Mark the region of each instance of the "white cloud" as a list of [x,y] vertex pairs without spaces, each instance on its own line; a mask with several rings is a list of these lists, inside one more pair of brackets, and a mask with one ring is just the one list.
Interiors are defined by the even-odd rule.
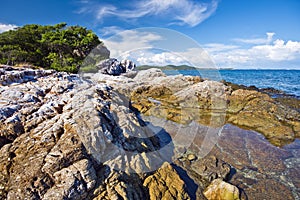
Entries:
[[4,24],[0,23],[0,33],[7,31],[12,30],[18,27],[18,26],[11,24]]
[[[169,38],[177,38],[176,43],[189,43],[188,38],[178,38],[175,32],[162,32],[145,29],[135,29],[137,30],[122,31],[113,37],[103,41],[111,52],[111,57],[115,57],[119,59],[131,59],[139,65],[158,65],[160,66],[173,64],[174,65],[180,65],[185,64],[200,67],[213,67],[217,68],[222,67],[247,68],[251,67],[260,68],[291,67],[295,68],[295,64],[297,64],[296,68],[300,66],[300,41],[286,41],[277,39],[269,43],[261,44],[253,44],[249,46],[248,44],[230,45],[218,43],[202,44],[203,49],[195,43],[184,48],[177,48],[172,44],[172,40],[166,40]],[[270,39],[275,34],[269,34]],[[166,41],[170,45],[166,46]],[[163,45],[164,48],[159,48]],[[294,66],[291,65],[293,62]]]
[[107,40],[104,40],[104,43],[111,52],[111,57],[115,57],[116,58],[120,57],[125,58],[128,53],[133,51],[137,51],[140,49],[145,49],[150,48],[153,46],[151,44],[152,42],[161,40],[162,38],[161,36],[150,32],[141,32],[134,30],[126,30],[112,37]]
[[[203,45],[203,49],[199,48],[189,48],[182,51],[167,52],[153,53],[149,52],[139,56],[137,60],[140,64],[165,65],[171,64],[178,65],[184,64],[193,65],[199,67],[221,67],[248,68],[248,67],[263,68],[287,67],[287,68],[296,67],[290,65],[291,61],[299,65],[295,68],[299,68],[300,58],[300,41],[286,41],[278,39],[268,44],[263,44],[253,45],[249,47],[247,46],[229,45],[214,43]],[[270,35],[269,38],[273,36]]]
[[150,52],[145,52],[138,58],[137,59],[138,64],[143,65],[150,65],[163,66],[172,64],[174,65],[178,65],[187,64],[186,60],[184,60],[184,58],[178,55],[175,54],[177,53],[164,52],[155,54]]
[[171,65],[184,65],[184,64],[197,67],[214,67],[215,65],[211,58],[210,57],[203,49],[199,48],[190,48],[183,51],[181,51],[154,53],[149,50],[145,52],[137,58],[137,60],[138,64],[143,65],[156,65],[160,66]]
[[241,64],[245,64],[249,63],[251,59],[249,58],[251,57],[247,49],[233,49],[235,50],[231,50],[220,52],[214,52],[210,54],[215,63],[216,63],[221,67],[235,67]]
[[273,36],[276,34],[272,32],[268,32],[266,33],[267,37],[265,38],[258,38],[246,39],[242,39],[240,38],[234,39],[234,41],[243,43],[254,44],[268,44],[272,42],[273,38]]
[[221,67],[236,67],[238,68],[246,66],[254,66],[264,68],[278,66],[283,66],[292,67],[287,64],[291,61],[296,61],[300,62],[300,41],[286,41],[278,39],[268,44],[263,44],[253,45],[248,48],[241,46],[234,46],[234,49],[231,45],[217,44],[219,45],[214,44],[214,46],[221,46],[220,51],[216,50],[210,51],[209,45],[205,45],[205,49],[209,52],[213,60]]
[[300,42],[294,41],[290,41],[290,40],[286,42],[282,40],[278,39],[277,38],[272,45],[266,45],[254,46],[250,51],[254,53],[255,54],[259,55],[263,58],[265,58],[274,61],[288,61],[296,59],[300,59]]
[[125,30],[121,28],[116,26],[108,26],[110,27],[105,27],[100,30],[100,33],[102,37],[109,36],[111,36],[119,33]]
[[268,32],[266,33],[267,35],[267,43],[268,43],[272,42],[273,38],[273,36],[276,34],[273,32]]
[[[135,30],[128,30],[120,32],[112,37],[105,40],[104,39],[104,43],[111,52],[111,56],[120,59],[130,59],[136,62],[140,65],[148,64],[149,65],[170,65],[168,64],[179,65],[186,64],[195,66],[199,66],[212,67],[214,64],[207,53],[207,52],[200,48],[199,45],[192,40],[188,37],[183,37],[180,33],[166,29],[137,29]],[[176,42],[183,43],[189,46],[178,50],[177,46],[175,45],[173,40],[167,40],[170,38],[177,38]],[[113,26],[112,29],[116,29]]]
[[175,17],[177,19],[183,22],[184,23],[189,25],[193,27],[199,24],[205,20],[209,17],[216,11],[218,4],[216,1],[212,1],[212,3],[210,4],[205,4],[197,3],[189,1],[183,1],[183,5],[179,7],[178,8],[178,9],[182,9],[182,14]]
[[94,11],[96,12],[96,17],[98,20],[102,20],[106,17],[110,16],[114,16],[120,18],[124,20],[135,19],[148,16],[156,16],[165,17],[162,19],[169,19],[170,24],[188,25],[193,27],[199,24],[209,17],[216,11],[218,4],[217,0],[213,0],[209,3],[203,3],[198,1],[188,0],[163,0],[165,1],[157,0],[143,0],[136,3],[130,2],[132,5],[130,9],[121,9],[114,5],[104,5],[96,6],[94,5],[87,9],[86,4],[78,13],[90,12],[91,8],[92,9],[98,8]]
[[101,7],[102,8],[98,9],[97,14],[97,19],[101,19],[104,17],[102,16],[108,15],[112,15],[116,12],[117,8],[111,5],[107,5],[109,6]]

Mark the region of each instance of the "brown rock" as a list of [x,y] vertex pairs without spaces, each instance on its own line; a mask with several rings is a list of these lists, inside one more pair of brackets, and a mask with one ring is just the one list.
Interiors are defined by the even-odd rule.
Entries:
[[225,182],[220,179],[215,179],[205,190],[203,193],[208,200],[239,200],[239,192],[238,188],[230,184]]
[[[227,180],[230,172],[236,170],[236,174],[230,174],[232,183],[241,187],[249,199],[279,199],[281,190],[287,195],[287,200],[296,197],[298,183],[296,166],[298,158],[287,150],[274,147],[256,133],[236,128],[227,129],[209,139],[214,146],[208,156],[202,159],[200,149],[209,127],[200,125],[197,122],[214,127],[221,127],[227,122],[246,128],[258,131],[276,145],[282,145],[299,136],[300,125],[298,112],[280,104],[272,99],[268,95],[246,89],[237,89],[233,93],[231,87],[212,81],[203,81],[199,77],[175,76],[166,76],[159,70],[138,73],[134,78],[126,77],[111,77],[107,75],[96,75],[91,77],[94,83],[83,81],[76,75],[38,70],[21,70],[15,75],[1,71],[0,75],[9,75],[1,78],[8,87],[0,87],[0,199],[155,199],[178,199],[203,198],[203,190],[215,179]],[[132,106],[146,114],[156,116],[164,125],[156,125],[143,121]],[[187,136],[191,137],[197,128],[197,132],[190,149],[176,150],[176,145],[186,148]],[[164,161],[169,161],[178,155],[185,159],[176,161],[176,167],[166,163],[161,166]],[[228,122],[225,118],[225,107],[229,104]],[[170,130],[165,119],[173,120]],[[167,147],[162,153],[156,153],[162,146]],[[33,78],[34,82],[23,78],[27,76]],[[177,135],[180,140],[171,140]],[[194,125],[184,127],[184,124]],[[176,122],[182,123],[180,127]]]
[[281,146],[289,142],[293,141],[295,137],[298,133],[297,129],[300,116],[296,111],[282,105],[278,105],[275,101],[266,94],[252,90],[248,90],[238,89],[233,92],[229,97],[228,118],[228,122],[238,126],[248,128],[257,131],[261,133],[273,144],[277,146]]
[[55,181],[54,185],[44,194],[43,199],[77,199],[79,200],[84,198],[87,196],[87,192],[94,188],[97,178],[96,173],[90,161],[86,159],[79,161],[68,167],[54,173]]
[[190,161],[195,161],[197,158],[198,157],[194,154],[188,154],[187,159]]
[[173,167],[168,163],[164,163],[160,169],[152,175],[146,178],[143,184],[144,186],[148,188],[149,192],[149,196],[151,200],[162,199],[190,199],[190,198],[186,190],[186,186],[184,182],[179,176]]
[[[286,106],[280,104],[265,93],[259,92],[257,88],[251,88],[234,86],[229,84],[225,85],[221,83],[212,81],[192,82],[189,84],[181,84],[182,79],[178,77],[169,78],[158,74],[156,69],[156,76],[152,79],[147,79],[143,80],[143,84],[132,88],[131,98],[133,107],[134,107],[144,114],[158,117],[174,121],[183,124],[187,124],[193,120],[205,125],[216,127],[220,127],[226,123],[226,121],[240,127],[257,131],[261,133],[273,144],[277,146],[282,146],[292,141],[299,135],[300,126],[299,122],[300,116],[298,112]],[[227,112],[227,118],[224,117]],[[229,87],[236,87],[232,89]],[[165,81],[169,79],[169,82]]]
[[109,168],[105,167],[98,171],[98,184],[93,192],[94,193],[87,198],[97,200],[107,199],[109,200],[112,199],[133,199],[140,200],[147,199],[148,195],[145,188],[142,185],[142,181],[140,177],[136,174],[128,174],[121,172],[113,171],[109,172]]

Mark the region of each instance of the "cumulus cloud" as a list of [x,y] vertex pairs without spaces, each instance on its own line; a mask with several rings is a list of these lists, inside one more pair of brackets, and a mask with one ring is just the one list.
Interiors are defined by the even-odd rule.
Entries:
[[265,38],[260,38],[244,39],[238,38],[234,39],[234,41],[243,43],[252,44],[268,44],[272,42],[273,38],[273,36],[276,34],[272,32],[268,32],[266,33],[267,37]]
[[98,20],[102,20],[105,18],[110,16],[117,17],[124,20],[137,19],[143,17],[159,16],[165,19],[169,19],[169,24],[188,25],[193,27],[196,26],[212,15],[216,11],[218,4],[217,0],[213,0],[209,3],[206,3],[198,1],[190,0],[163,0],[165,1],[157,0],[144,0],[133,3],[131,0],[131,9],[122,9],[117,6],[112,4],[106,5],[101,5],[97,6],[93,5],[93,8],[88,9],[86,5],[78,12],[81,13],[90,12],[91,9],[94,9],[96,13],[96,17]]
[[[269,43],[246,45],[239,43],[234,45],[230,44],[213,43],[200,45],[192,43],[185,48],[176,48],[168,38],[177,38],[180,42],[185,44],[191,41],[186,38],[179,38],[180,34],[178,35],[172,32],[163,32],[144,29],[137,29],[135,30],[131,30],[119,32],[116,36],[103,41],[111,51],[111,56],[120,59],[131,59],[139,65],[156,65],[160,66],[169,65],[181,65],[185,64],[200,67],[224,68],[228,67],[241,68],[247,68],[251,67],[260,68],[274,68],[275,66],[282,67],[286,66],[291,67],[291,63],[300,63],[300,42],[288,40],[288,41],[277,39]],[[167,43],[170,45],[162,47],[163,43]],[[269,41],[272,36],[273,34],[269,34]],[[171,33],[176,35],[170,36]],[[110,27],[113,29],[117,27]]]
[[[238,45],[230,45],[215,43],[201,45],[204,48],[188,48],[180,51],[153,53],[149,52],[139,56],[137,60],[140,64],[163,65],[173,64],[178,65],[186,64],[201,67],[227,67],[242,68],[249,67],[262,68],[285,67],[293,67],[288,64],[292,62],[300,63],[300,42],[296,41],[276,39],[276,40],[269,43],[248,46]],[[273,34],[269,34],[269,41],[272,36]]]
[[277,39],[270,45],[265,45],[255,46],[251,49],[249,50],[255,54],[257,54],[264,58],[274,61],[288,61],[300,58],[300,42],[290,40],[286,42],[283,40]]
[[235,50],[231,50],[220,52],[211,52],[210,54],[213,60],[221,67],[235,67],[240,65],[241,64],[245,64],[249,62],[250,62],[250,57],[251,57],[248,51],[248,49],[233,49]]
[[111,53],[111,57],[119,57],[126,58],[126,55],[133,51],[137,51],[140,49],[144,49],[151,48],[152,46],[152,42],[158,41],[162,39],[163,38],[159,35],[149,32],[142,32],[134,30],[125,30],[127,31],[123,31],[107,40],[104,40],[104,44],[110,49]]
[[[199,45],[189,38],[187,37],[183,37],[180,33],[166,29],[137,29],[133,30],[129,30],[123,31],[111,37],[104,40],[104,43],[111,52],[111,56],[120,59],[130,59],[134,61],[139,65],[158,65],[160,66],[173,64],[174,65],[180,65],[185,64],[195,66],[212,67],[214,64],[207,53],[207,52],[200,48]],[[173,39],[177,37],[177,42],[184,43],[186,46],[186,48],[179,48],[175,45]],[[115,26],[110,28],[115,29]],[[173,38],[171,41],[169,38]]]
[[12,30],[18,27],[19,26],[17,26],[13,24],[6,24],[0,23],[0,33],[7,31]]
[[174,52],[168,52],[156,53],[152,53],[150,51],[142,53],[138,59],[137,57],[137,62],[141,65],[149,65],[162,66],[171,65],[169,64],[177,65],[188,64],[188,63],[183,57],[179,55]]
[[286,41],[278,39],[270,43],[254,45],[248,48],[241,46],[234,46],[230,45],[218,44],[219,45],[213,44],[213,46],[220,47],[220,50],[216,49],[209,48],[210,45],[204,45],[205,50],[207,50],[211,56],[213,60],[221,66],[229,67],[233,67],[254,66],[263,68],[266,67],[272,67],[279,64],[288,66],[289,61],[300,61],[300,41],[292,41],[290,40]]
[[142,65],[155,65],[159,66],[172,65],[188,65],[196,67],[211,68],[215,67],[215,64],[209,55],[203,49],[199,48],[189,48],[184,51],[162,52],[158,53],[154,53],[150,51],[151,50],[145,52],[137,58],[137,62]]

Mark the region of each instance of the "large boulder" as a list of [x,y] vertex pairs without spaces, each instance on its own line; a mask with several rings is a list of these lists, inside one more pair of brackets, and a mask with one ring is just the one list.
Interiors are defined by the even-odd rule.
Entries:
[[100,72],[102,73],[116,76],[125,73],[132,71],[136,66],[135,65],[132,61],[128,60],[122,60],[121,62],[114,58],[111,58],[104,60],[99,63],[96,65]]

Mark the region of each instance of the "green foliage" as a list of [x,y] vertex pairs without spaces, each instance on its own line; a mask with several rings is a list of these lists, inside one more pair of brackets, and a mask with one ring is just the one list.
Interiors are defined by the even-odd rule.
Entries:
[[45,68],[51,68],[60,71],[66,71],[74,73],[78,72],[78,68],[82,63],[84,59],[97,45],[102,44],[97,35],[92,32],[92,31],[80,26],[69,26],[68,28],[66,23],[61,23],[53,26],[27,25],[10,31],[4,32],[0,34],[0,63],[2,64],[15,65],[21,63],[29,63],[36,66],[41,66]]

